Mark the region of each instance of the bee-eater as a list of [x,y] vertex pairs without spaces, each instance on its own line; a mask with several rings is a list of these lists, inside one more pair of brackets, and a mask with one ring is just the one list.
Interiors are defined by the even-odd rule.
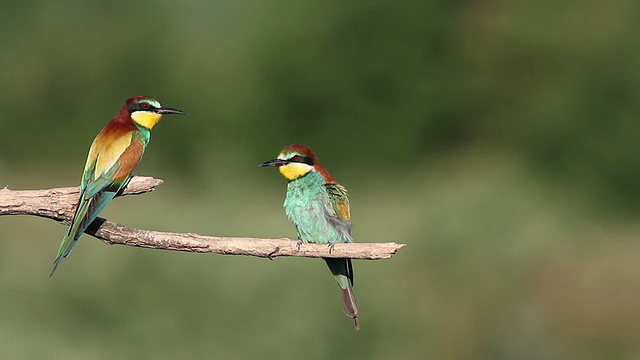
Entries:
[[150,131],[160,120],[164,114],[176,114],[187,115],[183,111],[162,106],[157,100],[146,96],[135,96],[128,99],[120,110],[110,122],[105,126],[95,138],[90,148],[81,181],[80,196],[72,222],[68,232],[60,245],[50,277],[54,273],[62,258],[67,257],[71,254],[79,238],[99,214],[116,195],[125,188],[132,176],[132,172],[139,162],[150,139]]
[[[327,244],[331,246],[336,243],[352,243],[349,199],[346,189],[336,181],[334,177],[318,163],[315,153],[307,147],[297,144],[292,144],[283,148],[276,159],[264,162],[259,167],[277,167],[282,175],[288,180],[286,196],[284,202],[286,216],[294,223],[299,240],[306,243]],[[358,311],[353,291],[353,271],[351,259],[335,258],[325,258],[326,263],[334,276],[341,290],[345,314],[353,319],[356,330],[359,330]]]

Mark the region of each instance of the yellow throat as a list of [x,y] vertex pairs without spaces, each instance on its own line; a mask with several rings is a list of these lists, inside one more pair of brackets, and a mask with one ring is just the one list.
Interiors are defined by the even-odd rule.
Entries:
[[138,124],[150,130],[159,122],[163,115],[157,113],[146,111],[136,111],[131,114],[132,120]]
[[290,163],[279,167],[280,172],[287,180],[291,181],[301,177],[305,175],[310,172],[313,168],[312,166],[307,164],[301,163]]

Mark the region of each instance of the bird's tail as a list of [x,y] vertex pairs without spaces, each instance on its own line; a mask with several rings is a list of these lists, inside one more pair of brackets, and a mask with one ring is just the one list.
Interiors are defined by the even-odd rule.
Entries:
[[353,291],[351,286],[348,285],[346,289],[341,289],[342,296],[343,300],[343,309],[346,315],[352,318],[354,322],[354,324],[356,331],[359,331],[358,311]]
[[53,275],[59,265],[60,261],[65,257],[69,256],[72,251],[77,243],[78,238],[74,235],[76,234],[71,232],[65,236],[61,244],[60,245],[58,253],[54,261],[53,268],[49,277],[53,276]]
[[356,331],[359,331],[358,310],[354,294],[352,289],[353,283],[353,273],[351,259],[325,259],[329,268],[334,276],[341,290],[343,302],[343,309],[346,315],[353,319]]
[[67,234],[61,243],[58,251],[50,277],[53,275],[62,259],[68,257],[73,251],[80,237],[101,211],[115,195],[115,192],[103,192],[96,195],[92,198],[85,201],[81,194],[71,225]]

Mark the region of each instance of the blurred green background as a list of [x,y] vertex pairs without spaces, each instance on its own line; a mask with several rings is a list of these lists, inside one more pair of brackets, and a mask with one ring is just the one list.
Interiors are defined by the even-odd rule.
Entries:
[[102,215],[131,227],[230,236],[295,237],[295,232],[281,208],[286,183],[276,171],[256,168],[290,142],[312,146],[322,163],[350,190],[355,240],[362,242],[398,241],[410,244],[389,261],[355,261],[356,287],[362,330],[355,334],[351,321],[342,314],[338,289],[322,261],[310,259],[265,259],[177,253],[105,245],[87,235],[53,278],[47,277],[65,228],[51,221],[32,217],[0,217],[0,359],[249,359],[640,359],[640,158],[640,103],[640,3],[634,0],[538,1],[271,1],[91,2],[65,0],[56,2],[4,1],[0,6],[0,185],[18,189],[77,186],[91,141],[130,95],[146,94],[190,113],[189,118],[167,117],[155,128],[150,146],[136,174],[160,177],[167,182],[151,194],[115,200]]

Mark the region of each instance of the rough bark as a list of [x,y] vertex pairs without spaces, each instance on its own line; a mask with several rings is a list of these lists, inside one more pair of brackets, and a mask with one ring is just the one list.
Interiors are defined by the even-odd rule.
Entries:
[[[388,259],[405,245],[392,242],[384,243],[366,243],[336,244],[331,247],[325,245],[307,244],[284,238],[261,238],[205,236],[192,233],[173,233],[131,228],[98,217],[85,233],[95,237],[106,243],[166,250],[253,256],[273,259],[279,256],[367,259]],[[69,226],[73,216],[79,193],[79,187],[70,187],[41,190],[11,190],[7,187],[0,190],[0,215],[30,215],[48,218]],[[120,196],[143,194],[154,190],[156,186],[162,184],[162,180],[149,177],[134,177]]]

